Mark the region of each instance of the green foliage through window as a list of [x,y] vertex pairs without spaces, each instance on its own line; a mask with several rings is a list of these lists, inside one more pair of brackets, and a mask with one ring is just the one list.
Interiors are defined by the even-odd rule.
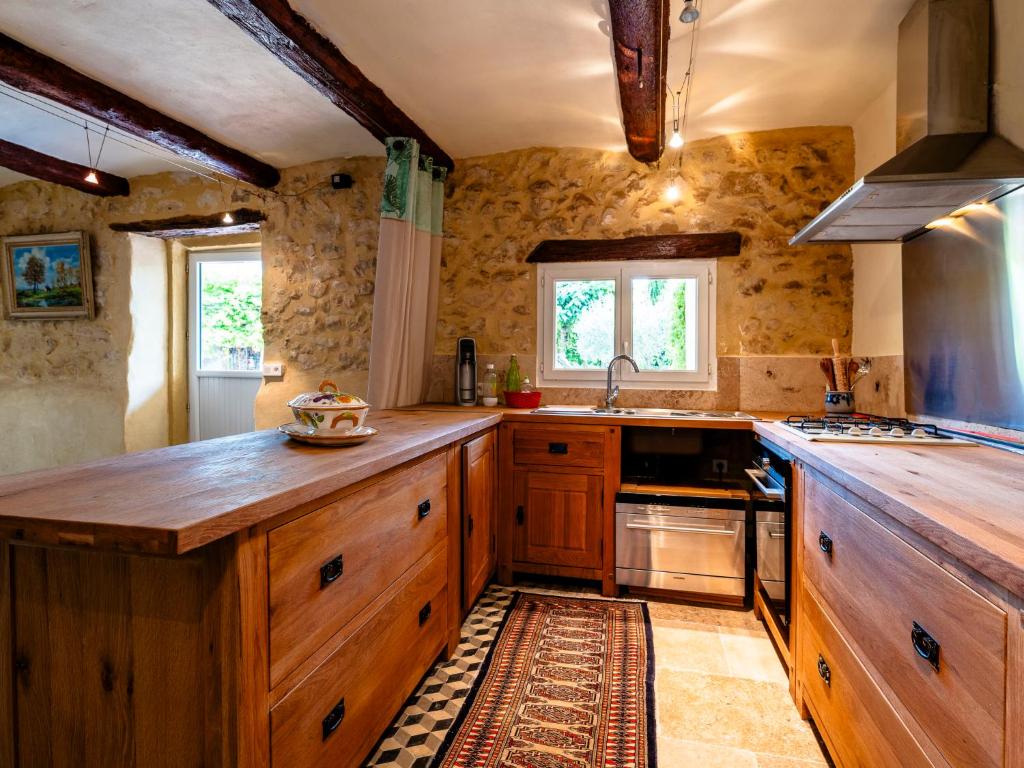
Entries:
[[225,261],[201,263],[200,304],[201,368],[207,370],[257,370],[261,363],[263,344],[262,326],[260,317],[262,286],[260,262]]

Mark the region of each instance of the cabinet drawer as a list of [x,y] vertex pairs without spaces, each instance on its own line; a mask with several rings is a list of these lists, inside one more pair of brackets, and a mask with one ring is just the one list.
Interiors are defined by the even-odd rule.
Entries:
[[513,437],[513,459],[516,464],[598,468],[603,468],[606,433],[603,428],[520,428],[515,429]]
[[403,579],[404,585],[342,645],[271,710],[271,764],[291,768],[328,765],[343,768],[360,765],[401,706],[443,648],[446,634],[447,596],[447,548],[443,543],[410,575]]
[[1006,647],[1006,613],[810,476],[806,478],[803,547],[804,577],[814,585],[828,608],[867,663],[878,671],[944,757],[953,765],[1001,766],[1003,755]]
[[446,537],[446,456],[439,455],[269,532],[270,651],[272,686],[309,656],[411,566]]
[[804,590],[801,599],[798,674],[803,681],[803,692],[811,704],[819,726],[828,738],[838,765],[877,768],[929,768],[932,764],[834,626],[824,614],[814,597]]

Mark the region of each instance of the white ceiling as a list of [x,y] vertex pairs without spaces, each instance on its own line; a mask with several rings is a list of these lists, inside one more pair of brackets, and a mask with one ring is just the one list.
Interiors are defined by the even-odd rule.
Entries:
[[[306,16],[450,154],[456,158],[533,146],[574,146],[623,149],[624,144],[607,27],[607,0],[447,0],[433,3],[408,0],[292,0],[293,7]],[[380,143],[220,14],[207,0],[3,0],[0,4],[1,31],[223,141],[279,167],[332,157],[382,153]],[[913,0],[705,0],[687,139],[739,131],[819,124],[851,124],[894,76],[896,27]],[[0,95],[0,137],[77,162],[85,162],[83,130]],[[107,144],[102,168],[128,177],[172,167],[137,150]],[[668,81],[674,89],[683,81],[691,29],[677,20],[682,0],[674,0]],[[17,176],[0,169],[0,186]]]

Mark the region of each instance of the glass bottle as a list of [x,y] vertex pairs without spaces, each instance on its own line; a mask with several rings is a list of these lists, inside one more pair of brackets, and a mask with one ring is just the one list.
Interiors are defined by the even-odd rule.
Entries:
[[481,396],[482,394],[482,405],[489,407],[497,406],[498,402],[497,392],[498,386],[498,377],[493,363],[488,363],[482,381]]
[[509,366],[506,376],[505,387],[505,391],[512,392],[519,392],[521,387],[522,380],[519,366],[516,354],[512,354],[510,359]]
[[523,379],[521,387],[521,392],[526,393],[535,391],[535,389],[531,383],[529,378],[527,377]]

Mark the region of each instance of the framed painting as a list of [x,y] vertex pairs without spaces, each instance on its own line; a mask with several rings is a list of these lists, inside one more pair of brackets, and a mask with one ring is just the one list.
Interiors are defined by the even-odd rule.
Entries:
[[93,318],[94,305],[88,235],[83,231],[25,236],[11,236],[3,239],[3,287],[8,319]]

